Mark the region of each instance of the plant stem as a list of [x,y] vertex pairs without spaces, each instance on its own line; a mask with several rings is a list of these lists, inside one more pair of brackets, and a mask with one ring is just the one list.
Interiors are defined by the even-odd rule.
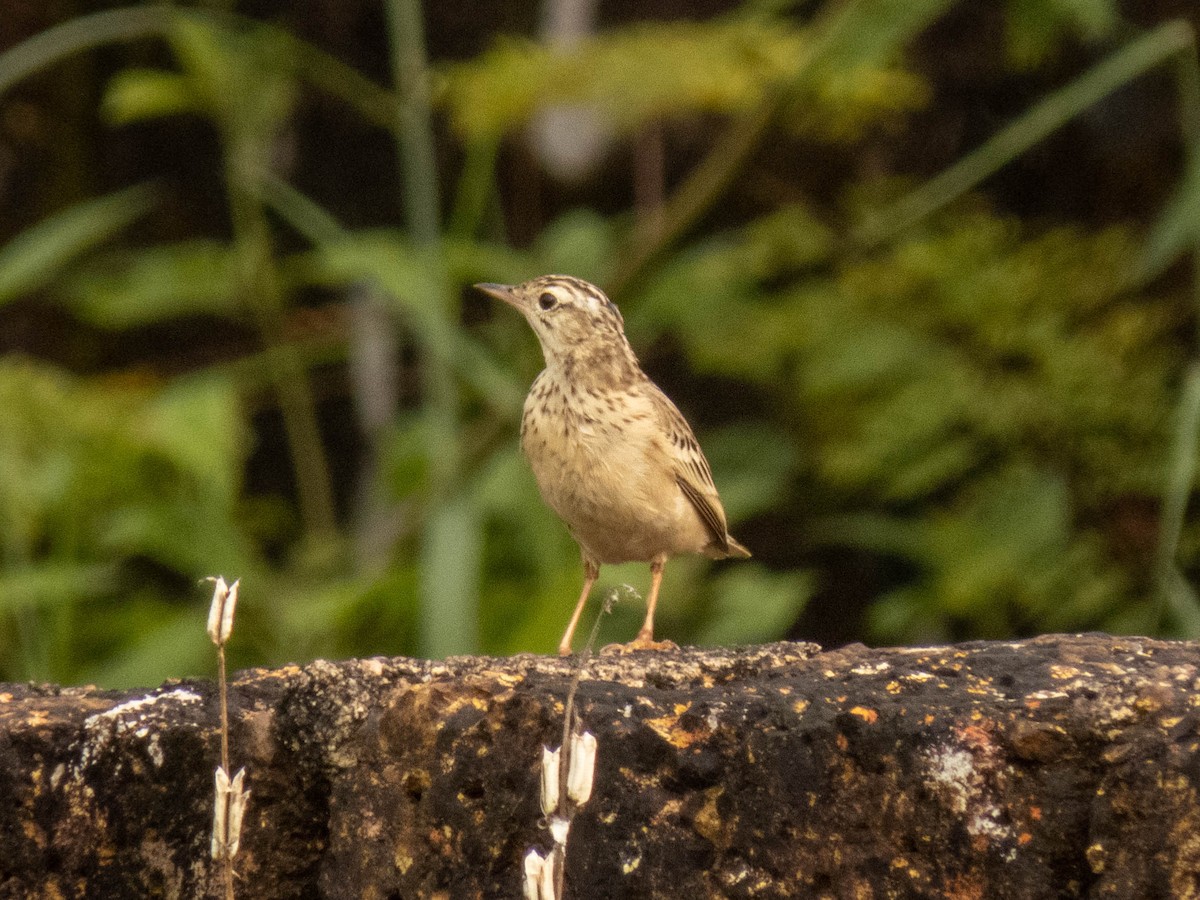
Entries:
[[[218,672],[221,766],[227,776],[232,778],[230,767],[226,663],[224,643],[218,641]],[[222,859],[225,900],[235,900],[233,860],[225,854]]]
[[417,243],[435,244],[439,239],[439,207],[435,148],[430,118],[430,92],[420,3],[416,0],[390,0],[385,4],[392,55],[392,75],[399,97],[400,128],[398,142],[404,189],[404,208],[407,225]]
[[[423,414],[429,477],[429,514],[422,533],[419,628],[422,650],[434,656],[475,650],[475,623],[477,619],[479,554],[475,551],[480,539],[481,521],[474,502],[460,491],[461,451],[459,436],[459,397],[447,346],[440,351],[426,346],[422,348]],[[437,166],[431,119],[429,82],[420,0],[389,0],[385,3],[392,54],[393,79],[401,100],[398,148],[404,183],[404,208],[407,227],[418,249],[429,253],[438,331],[450,335],[458,326],[458,304],[446,277],[441,238]]]
[[[1195,596],[1187,587],[1177,566],[1178,545],[1182,535],[1188,506],[1195,482],[1197,450],[1200,439],[1200,359],[1194,346],[1192,360],[1184,376],[1176,418],[1176,427],[1168,475],[1165,483],[1156,562],[1157,587],[1153,626],[1155,633],[1161,628],[1163,615],[1169,609],[1173,610],[1187,637],[1194,638],[1200,634],[1200,609],[1196,609]],[[1186,50],[1178,54],[1175,74],[1179,94],[1180,126],[1186,154],[1185,172],[1200,172],[1200,62],[1197,58],[1195,42],[1191,39]],[[1200,328],[1200,240],[1193,244],[1191,272],[1193,299]],[[1200,334],[1195,341],[1200,347]]]
[[[255,318],[264,344],[264,358],[278,398],[295,470],[297,494],[308,538],[317,543],[328,542],[337,531],[332,489],[313,398],[305,371],[296,353],[287,344],[284,332],[283,300],[270,246],[269,226],[258,201],[242,183],[242,174],[230,160],[227,171],[235,245],[240,267],[240,283],[245,299]],[[227,160],[236,155],[236,149],[228,148]]]

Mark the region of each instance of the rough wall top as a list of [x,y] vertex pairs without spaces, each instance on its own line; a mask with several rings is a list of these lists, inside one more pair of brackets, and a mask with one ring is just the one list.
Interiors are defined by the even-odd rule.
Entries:
[[[874,650],[857,645],[826,653],[804,644],[606,656],[590,661],[576,699],[583,721],[599,740],[595,794],[572,826],[567,865],[568,897],[1135,897],[1200,895],[1200,644],[1084,635],[933,648]],[[371,659],[245,671],[231,685],[232,757],[252,792],[237,868],[247,897],[519,897],[522,856],[547,842],[537,803],[541,745],[558,745],[573,661],[525,655],[511,658]],[[188,682],[124,694],[79,688],[0,684],[0,897],[216,896],[215,870],[207,855],[217,748],[215,690],[206,682]]]

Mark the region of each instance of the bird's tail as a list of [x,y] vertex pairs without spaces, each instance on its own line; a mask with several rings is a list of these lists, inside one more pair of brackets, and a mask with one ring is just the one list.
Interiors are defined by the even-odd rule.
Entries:
[[726,534],[724,545],[715,541],[705,547],[703,553],[713,559],[734,558],[749,558],[753,555],[748,549],[730,535]]
[[727,555],[733,558],[750,558],[752,555],[748,549],[730,535],[726,535],[729,551]]

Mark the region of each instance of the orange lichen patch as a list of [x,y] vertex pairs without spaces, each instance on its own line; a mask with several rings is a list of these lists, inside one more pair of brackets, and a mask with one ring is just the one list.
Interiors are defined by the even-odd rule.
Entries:
[[679,798],[673,798],[666,801],[654,815],[649,822],[652,827],[660,827],[673,821],[679,816],[683,808],[683,800]]
[[[255,680],[289,680],[301,674],[302,668],[297,664],[288,664],[276,669],[270,669],[258,668],[251,670],[248,674],[252,674]],[[239,683],[246,678],[240,678],[235,680],[235,684]]]
[[987,748],[992,744],[992,737],[989,729],[973,724],[957,727],[955,731],[958,738],[969,746],[976,748]]
[[696,832],[719,849],[723,849],[728,846],[732,826],[722,820],[717,807],[717,802],[724,791],[723,785],[705,790],[705,803],[693,818],[693,827]]
[[802,716],[807,710],[811,704],[809,700],[805,699],[796,700],[792,705],[792,708],[795,713]]
[[684,749],[699,741],[703,740],[711,735],[711,730],[703,724],[703,720],[698,720],[690,727],[682,725],[680,721],[681,716],[691,708],[691,703],[676,703],[673,714],[645,720],[645,724],[671,745],[679,749]]
[[850,710],[850,713],[862,719],[868,723],[873,724],[878,720],[879,716],[878,712],[874,709],[860,706],[856,706]]
[[1042,817],[1042,810],[1039,806],[1034,806],[1029,809],[1029,814],[1031,819],[1035,821],[1040,821]]
[[447,718],[451,716],[468,705],[480,711],[486,711],[489,707],[489,702],[486,697],[472,694],[470,695],[464,695],[460,694],[451,698],[449,703],[445,706],[442,714]]
[[1074,667],[1054,664],[1049,667],[1049,673],[1051,677],[1056,680],[1067,680],[1079,677],[1088,674]]
[[1164,705],[1163,698],[1157,696],[1153,693],[1147,691],[1132,699],[1131,707],[1141,712],[1155,713],[1159,711]]
[[30,711],[26,717],[25,724],[31,727],[34,727],[45,724],[51,719],[48,711],[39,709]]
[[847,750],[849,746],[849,742],[844,734],[839,733],[836,738],[836,742],[839,749],[843,751]]
[[902,685],[897,681],[893,680],[885,686],[885,690],[890,694],[896,695],[902,691]]
[[1017,839],[1019,844],[1023,846],[1029,844],[1033,839],[1032,835],[1027,832],[1023,832],[1019,834]]
[[22,820],[22,830],[27,840],[28,840],[40,849],[45,847],[45,836],[42,829],[38,828],[36,824],[28,820]]

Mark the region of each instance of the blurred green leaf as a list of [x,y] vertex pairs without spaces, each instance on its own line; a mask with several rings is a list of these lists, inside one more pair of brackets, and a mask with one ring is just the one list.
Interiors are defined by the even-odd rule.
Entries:
[[23,231],[0,250],[0,305],[27,295],[46,286],[61,273],[65,266],[87,251],[107,240],[149,212],[156,200],[156,193],[149,185],[140,185],[72,206]]
[[715,598],[710,619],[697,635],[696,640],[700,645],[731,645],[755,643],[781,636],[795,622],[814,591],[815,583],[810,574],[799,572],[771,572],[756,564],[746,563],[731,567],[715,579]]
[[414,329],[423,348],[451,364],[457,372],[497,408],[514,411],[521,407],[525,391],[491,356],[489,352],[453,322],[448,298],[443,295],[437,270],[441,262],[432,251],[415,247],[396,232],[379,231],[362,233],[322,246],[315,259],[314,274],[328,283],[351,284],[366,279],[375,282],[405,315],[405,322]]
[[[491,138],[527,123],[539,109],[551,104],[582,104],[600,110],[619,128],[631,130],[646,122],[701,113],[745,111],[760,104],[770,90],[792,79],[797,63],[811,47],[812,35],[787,21],[758,16],[735,16],[706,22],[641,23],[593,37],[571,52],[508,39],[470,62],[457,64],[444,72],[438,96],[460,133],[472,140]],[[926,0],[911,4],[857,4],[870,9],[842,30],[846,39],[827,53],[823,82],[806,97],[811,115],[797,107],[796,121],[828,135],[857,133],[848,123],[863,124],[882,115],[922,104],[927,96],[920,79],[887,65],[902,41],[927,24],[933,12],[945,6],[945,0]]]
[[479,645],[478,626],[479,588],[481,573],[481,556],[482,524],[475,498],[467,494],[461,494],[444,500],[429,513],[421,549],[421,588],[420,631],[422,652],[434,658],[476,652]]
[[158,323],[192,315],[238,316],[244,312],[237,291],[232,252],[228,246],[215,241],[196,240],[109,256],[77,270],[65,279],[61,289],[65,302],[83,319],[103,328],[117,330]]
[[110,563],[83,563],[71,561],[46,561],[40,563],[0,570],[0,612],[9,612],[19,609],[32,609],[69,606],[112,591],[116,583],[118,573],[116,566]]
[[1200,243],[1200,148],[1193,148],[1187,168],[1174,196],[1159,216],[1146,241],[1140,265],[1141,279],[1148,280],[1161,275],[1164,270],[1187,252],[1192,252]]
[[292,41],[269,26],[234,29],[196,18],[177,18],[171,33],[171,44],[187,82],[186,93],[225,130],[230,152],[244,165],[265,164],[265,159],[252,160],[241,156],[253,148],[259,153],[267,152],[270,139],[291,113],[296,94],[295,80],[288,61]]
[[569,273],[601,285],[610,273],[615,242],[614,223],[589,210],[573,210],[552,221],[540,234],[534,250],[536,272],[526,272],[518,280],[523,281],[535,274],[550,273]]
[[750,423],[739,424],[703,434],[702,441],[719,487],[723,504],[730,522],[741,521],[768,510],[788,493],[797,458],[796,448],[786,435],[772,426]]
[[155,686],[160,683],[164,672],[174,673],[176,677],[208,676],[216,670],[215,651],[204,630],[205,612],[198,604],[195,608],[158,610],[152,621],[142,620],[136,633],[130,635],[121,651],[84,670],[82,674],[86,681],[105,685],[115,689]]
[[[10,578],[11,597],[22,597],[20,585],[40,592],[37,627],[56,647],[63,666],[75,666],[71,649],[94,661],[111,657],[115,645],[92,639],[93,629],[80,629],[65,592],[74,590],[74,602],[88,600],[98,611],[147,577],[146,568],[189,584],[217,570],[250,574],[260,566],[254,547],[247,542],[238,516],[243,449],[241,411],[230,383],[217,377],[182,380],[162,390],[128,384],[74,378],[46,364],[10,357],[0,360],[0,582]],[[15,651],[7,655],[10,677],[18,675],[24,662]],[[57,596],[62,596],[61,615],[44,607]],[[53,674],[69,680],[69,670]]]
[[191,93],[187,79],[177,73],[153,69],[129,68],[117,72],[108,83],[101,104],[102,114],[109,123],[118,126],[146,120],[199,111],[199,104],[195,96]]
[[1120,20],[1120,13],[1115,0],[1007,0],[1008,51],[1010,57],[1019,68],[1030,68],[1043,62],[1050,53],[1068,37],[1076,37],[1091,42],[1107,37],[1113,32]]

